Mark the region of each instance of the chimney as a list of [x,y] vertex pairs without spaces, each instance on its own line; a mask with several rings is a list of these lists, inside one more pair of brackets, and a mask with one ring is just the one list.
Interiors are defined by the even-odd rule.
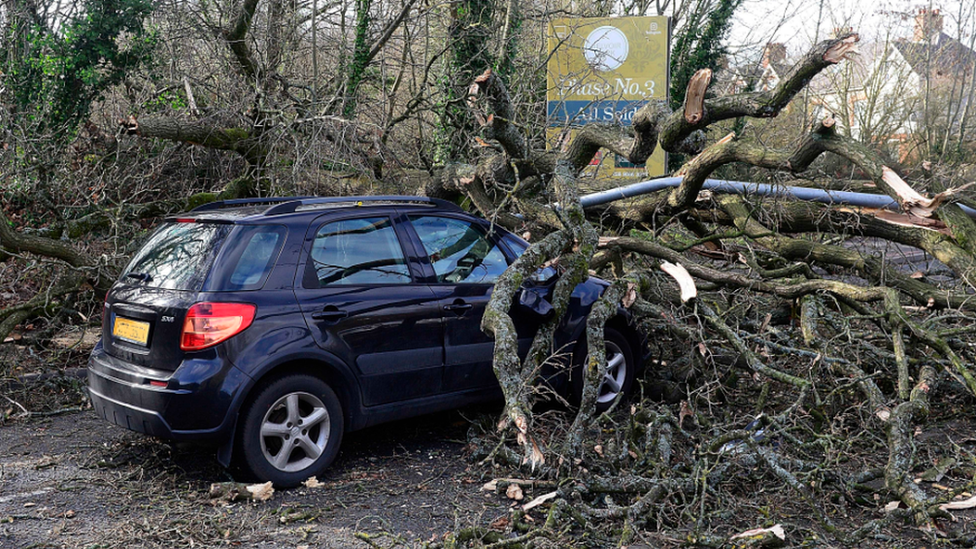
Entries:
[[842,27],[835,27],[829,37],[834,39],[849,35],[854,33],[853,27],[849,26]]
[[943,17],[940,13],[940,9],[933,9],[930,11],[926,8],[920,8],[915,18],[915,24],[913,38],[913,42],[928,42],[939,36],[943,29]]
[[780,43],[768,43],[764,50],[762,60],[762,66],[767,67],[773,63],[782,63],[786,58],[786,48],[784,44]]

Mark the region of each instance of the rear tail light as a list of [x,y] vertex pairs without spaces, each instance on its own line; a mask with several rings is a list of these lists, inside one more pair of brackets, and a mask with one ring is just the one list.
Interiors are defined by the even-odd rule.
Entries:
[[252,304],[240,303],[227,303],[204,302],[194,304],[187,312],[182,330],[180,347],[184,351],[197,351],[218,344],[241,332],[251,325],[256,311],[256,306]]

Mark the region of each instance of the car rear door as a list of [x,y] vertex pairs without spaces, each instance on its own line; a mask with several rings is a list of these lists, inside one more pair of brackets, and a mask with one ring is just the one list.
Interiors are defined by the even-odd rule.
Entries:
[[316,343],[355,369],[360,379],[364,405],[371,406],[432,396],[442,392],[443,346],[443,326],[437,298],[427,285],[421,282],[422,274],[411,245],[394,222],[394,214],[380,213],[353,215],[337,218],[334,214],[316,219],[309,228],[295,286],[296,295]]

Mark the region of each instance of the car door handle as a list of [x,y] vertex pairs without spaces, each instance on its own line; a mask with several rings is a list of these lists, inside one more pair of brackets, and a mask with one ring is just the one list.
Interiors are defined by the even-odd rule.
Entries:
[[460,315],[469,310],[473,307],[473,305],[459,300],[451,304],[444,306],[444,310],[453,312]]
[[348,312],[334,309],[330,309],[315,313],[310,316],[315,320],[325,320],[334,322],[342,319],[348,317]]

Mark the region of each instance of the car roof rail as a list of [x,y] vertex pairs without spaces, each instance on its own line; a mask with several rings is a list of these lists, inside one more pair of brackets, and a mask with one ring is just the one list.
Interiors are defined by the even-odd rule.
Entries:
[[302,197],[273,197],[251,198],[220,200],[206,203],[199,206],[191,210],[191,212],[202,212],[242,206],[282,203],[298,200],[309,199],[315,197],[300,196]]
[[459,206],[446,200],[421,196],[408,196],[383,195],[377,196],[329,197],[298,198],[272,206],[264,212],[264,216],[280,215],[295,212],[299,207],[335,204],[352,204],[356,206],[362,206],[366,203],[383,202],[397,204],[424,204],[436,206],[454,211],[463,211]]

